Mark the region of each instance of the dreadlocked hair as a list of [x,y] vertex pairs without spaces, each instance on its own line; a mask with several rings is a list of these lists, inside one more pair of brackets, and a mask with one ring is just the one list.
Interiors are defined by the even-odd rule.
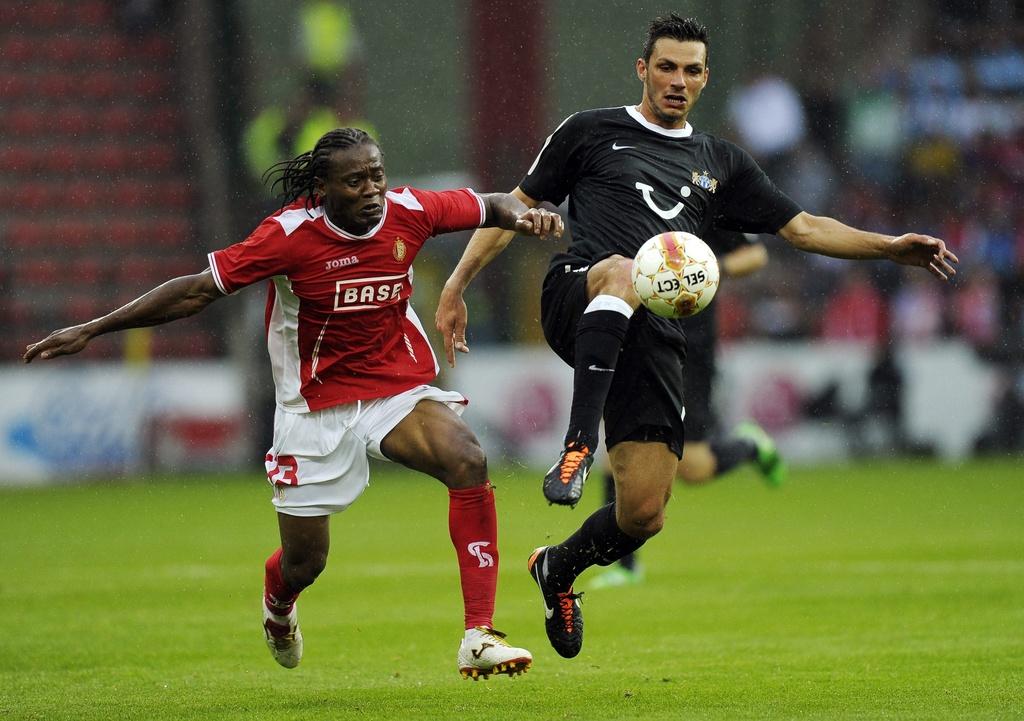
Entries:
[[325,178],[329,172],[331,154],[337,150],[344,149],[367,143],[375,143],[372,137],[364,131],[356,128],[348,127],[331,130],[324,134],[317,142],[312,150],[303,153],[292,159],[279,162],[270,167],[262,176],[262,182],[269,185],[272,193],[282,201],[282,207],[305,196],[307,208],[319,205],[320,199],[316,192],[316,178]]

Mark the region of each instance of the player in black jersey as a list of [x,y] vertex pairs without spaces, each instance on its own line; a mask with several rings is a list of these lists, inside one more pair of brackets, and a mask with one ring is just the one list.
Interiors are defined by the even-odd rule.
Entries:
[[[717,332],[716,306],[713,302],[701,312],[683,321],[687,344],[684,389],[685,404],[683,453],[676,470],[676,478],[689,486],[703,485],[719,478],[744,463],[755,463],[768,486],[777,488],[783,481],[787,470],[772,438],[754,422],[744,422],[728,433],[719,431],[712,407],[712,392],[716,369]],[[716,230],[704,238],[718,259],[722,277],[736,278],[753,274],[768,263],[767,249],[756,235]],[[642,568],[634,552],[625,556],[592,581],[589,587],[595,589],[640,583],[643,577]],[[605,502],[615,501],[614,477],[609,470],[604,477]]]
[[[582,647],[582,615],[573,580],[589,566],[612,564],[660,531],[683,443],[683,375],[685,343],[681,322],[656,317],[643,308],[631,285],[631,261],[645,239],[666,231],[687,231],[703,238],[713,225],[727,230],[777,234],[799,249],[840,258],[881,259],[924,267],[943,279],[954,273],[955,257],[940,239],[912,233],[895,237],[853,229],[832,218],[809,215],[777,188],[744,150],[729,142],[695,131],[686,120],[708,81],[708,32],[699,22],[674,15],[652,21],[636,71],[643,90],[640,104],[578,112],[561,123],[546,141],[514,194],[530,207],[544,201],[558,205],[567,197],[572,240],[568,251],[554,256],[542,289],[542,323],[546,339],[554,351],[575,369],[573,402],[562,454],[544,480],[544,495],[553,503],[575,505],[593,460],[601,417],[606,421],[606,444],[616,482],[617,500],[597,510],[564,542],[535,550],[527,564],[543,595],[549,641],[560,655],[572,658]],[[472,278],[510,242],[513,233],[477,231],[441,294],[436,320],[451,365],[456,351],[465,352],[466,307],[461,295]]]

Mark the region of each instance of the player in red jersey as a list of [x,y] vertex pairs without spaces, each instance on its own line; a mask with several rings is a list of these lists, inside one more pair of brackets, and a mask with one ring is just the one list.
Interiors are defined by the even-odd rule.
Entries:
[[368,458],[388,459],[437,478],[449,488],[449,530],[458,558],[465,611],[465,633],[456,660],[464,677],[523,673],[533,661],[527,650],[510,646],[492,625],[498,567],[497,522],[485,455],[472,431],[458,416],[467,399],[429,385],[439,371],[436,359],[411,305],[413,259],[430,236],[457,230],[494,226],[540,237],[561,236],[563,226],[557,214],[529,208],[509,193],[478,194],[469,189],[433,192],[406,187],[389,192],[380,148],[361,130],[343,127],[323,135],[312,150],[267,171],[283,200],[282,210],[264,220],[243,242],[209,254],[209,269],[173,279],[101,318],[54,332],[25,350],[24,362],[78,353],[97,335],[138,327],[152,326],[196,314],[214,301],[258,281],[269,280],[266,326],[277,400],[273,443],[265,460],[278,514],[281,545],[266,561],[263,606],[265,640],[277,662],[288,668],[298,665],[304,647],[297,619],[296,598],[324,570],[329,547],[329,517],[353,503],[369,483]]

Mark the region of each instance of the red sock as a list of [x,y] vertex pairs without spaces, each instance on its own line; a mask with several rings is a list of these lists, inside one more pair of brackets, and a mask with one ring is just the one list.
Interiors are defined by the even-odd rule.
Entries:
[[465,613],[465,625],[467,629],[478,626],[492,627],[498,572],[497,523],[493,490],[488,481],[485,485],[464,489],[449,489],[449,526],[450,534],[458,558]]
[[265,583],[264,600],[267,607],[274,615],[284,616],[291,612],[293,605],[299,594],[292,591],[285,583],[282,577],[280,565],[282,553],[282,549],[278,548],[265,562]]

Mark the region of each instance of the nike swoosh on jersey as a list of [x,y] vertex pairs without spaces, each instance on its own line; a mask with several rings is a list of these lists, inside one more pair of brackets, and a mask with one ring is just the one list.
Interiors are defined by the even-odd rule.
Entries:
[[618,145],[617,142],[613,142],[612,149],[614,150],[618,150],[630,148],[635,148],[635,146],[627,145]]
[[606,372],[614,372],[614,369],[609,368],[605,368],[599,367],[592,363],[587,369],[591,371]]

